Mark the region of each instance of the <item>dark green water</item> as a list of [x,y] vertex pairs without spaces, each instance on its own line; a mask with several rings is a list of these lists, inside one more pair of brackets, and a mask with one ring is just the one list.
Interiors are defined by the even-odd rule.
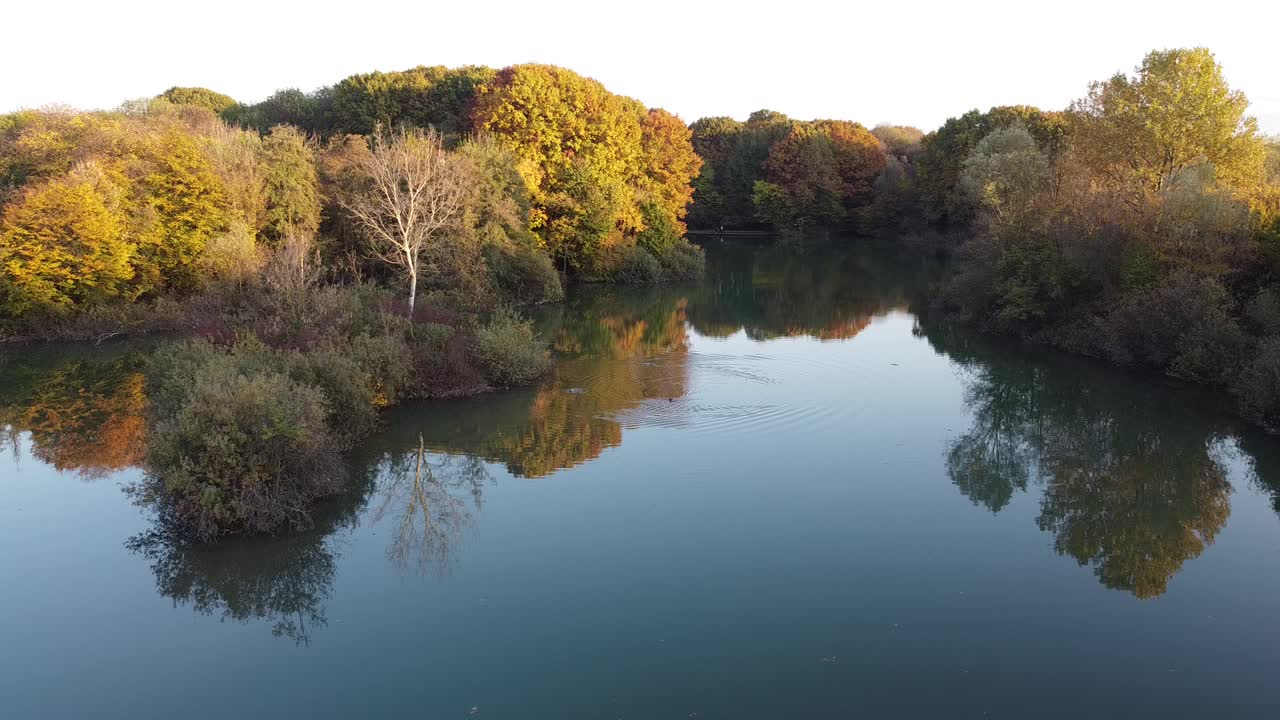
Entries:
[[[555,376],[538,388],[395,409],[382,434],[360,450],[353,494],[323,507],[311,532],[194,550],[148,540],[150,521],[119,489],[134,478],[145,431],[140,349],[11,351],[0,357],[0,425],[10,428],[0,468],[0,717],[190,718],[325,717],[504,718],[1275,717],[1280,663],[1280,440],[1241,429],[1199,392],[1049,354],[1031,353],[948,329],[918,315],[929,269],[878,254],[714,247],[707,282],[688,289],[581,291],[539,320],[560,358]],[[432,480],[415,484],[410,469],[420,434],[432,452]]]

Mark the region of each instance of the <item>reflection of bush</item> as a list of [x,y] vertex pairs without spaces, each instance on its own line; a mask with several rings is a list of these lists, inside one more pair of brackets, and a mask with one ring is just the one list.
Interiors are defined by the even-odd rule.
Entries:
[[98,349],[55,353],[7,353],[0,357],[0,426],[8,426],[12,433],[29,432],[34,456],[61,471],[75,471],[85,478],[95,478],[140,464],[146,441],[145,407],[146,399],[140,354],[126,349]]
[[1044,483],[1038,525],[1055,536],[1055,550],[1091,567],[1107,588],[1126,590],[1141,598],[1158,597],[1186,561],[1199,555],[1214,539],[1228,518],[1230,486],[1218,450],[1219,433],[1183,405],[1183,399],[1167,391],[1149,393],[1131,379],[1090,372],[1085,365],[1058,358],[1064,367],[1053,367],[1050,361],[988,351],[982,341],[937,330],[928,337],[935,349],[948,354],[967,371],[966,402],[974,418],[970,429],[954,441],[948,455],[948,470],[954,483],[975,503],[999,512],[1032,477]]
[[360,489],[318,507],[311,529],[273,537],[231,538],[216,543],[194,544],[154,531],[130,539],[129,548],[150,560],[159,593],[180,605],[190,605],[196,612],[244,623],[259,621],[271,623],[273,634],[306,644],[314,631],[327,625],[325,604],[331,593],[336,568],[335,533],[353,526],[368,497],[372,482],[365,482]]

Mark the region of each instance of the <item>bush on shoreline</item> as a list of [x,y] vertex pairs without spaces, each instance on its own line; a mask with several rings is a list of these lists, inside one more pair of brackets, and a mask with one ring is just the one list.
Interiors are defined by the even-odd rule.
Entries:
[[551,369],[545,346],[535,338],[531,323],[521,319],[509,308],[499,308],[487,322],[476,330],[475,339],[476,355],[486,377],[494,386],[503,387],[527,384],[546,374]]
[[140,502],[152,507],[172,531],[204,542],[231,533],[269,533],[307,526],[311,503],[346,489],[343,453],[378,428],[380,409],[411,398],[442,397],[532,382],[550,369],[545,346],[534,338],[530,324],[510,309],[500,309],[484,324],[442,311],[428,320],[426,307],[412,319],[389,309],[403,307],[375,288],[314,288],[297,297],[310,314],[278,298],[240,297],[235,306],[218,304],[195,338],[174,343],[154,354],[148,375],[149,419],[152,430],[146,458],[146,478],[133,490]]
[[231,532],[264,533],[307,527],[310,506],[315,500],[341,492],[345,485],[339,442],[327,423],[331,405],[323,390],[272,371],[245,372],[244,358],[191,345],[164,356],[158,362],[187,366],[168,370],[168,381],[185,385],[161,389],[171,402],[158,406],[147,449],[147,479],[133,489],[137,499],[154,507],[163,522],[203,542]]

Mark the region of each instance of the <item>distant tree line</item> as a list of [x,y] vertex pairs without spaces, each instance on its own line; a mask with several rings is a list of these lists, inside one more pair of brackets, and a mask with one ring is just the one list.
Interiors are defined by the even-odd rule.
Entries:
[[726,117],[704,117],[692,123],[693,147],[703,159],[702,170],[694,181],[694,203],[689,220],[693,228],[730,228],[763,227],[785,232],[806,233],[818,230],[862,228],[876,215],[907,213],[915,161],[923,133],[915,128],[885,125],[869,131],[857,123],[840,120],[797,121],[774,111],[760,109],[743,122]]

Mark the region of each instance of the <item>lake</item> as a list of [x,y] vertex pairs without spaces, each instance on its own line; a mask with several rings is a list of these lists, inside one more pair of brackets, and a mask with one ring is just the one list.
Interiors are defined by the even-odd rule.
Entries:
[[[316,510],[311,531],[195,548],[168,543],[122,489],[137,480],[145,435],[145,345],[6,350],[0,363],[0,567],[0,716],[125,718],[390,717],[441,718],[782,718],[1273,717],[1280,698],[1280,440],[1242,427],[1205,392],[967,333],[928,318],[926,297],[937,268],[887,251],[713,243],[705,282],[685,289],[577,288],[564,305],[538,311],[538,329],[558,357],[555,374],[538,387],[393,408],[381,433],[353,454],[353,492]],[[414,476],[420,442],[430,471]]]

